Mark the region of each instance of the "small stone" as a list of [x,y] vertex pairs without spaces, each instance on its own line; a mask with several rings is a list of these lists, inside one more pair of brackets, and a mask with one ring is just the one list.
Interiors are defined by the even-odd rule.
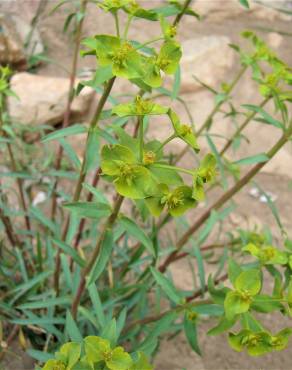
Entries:
[[206,36],[187,40],[182,43],[183,53],[181,64],[182,75],[181,78],[181,92],[191,92],[203,87],[195,79],[193,76],[197,77],[204,83],[213,87],[224,81],[226,76],[226,72],[232,67],[234,59],[234,52],[229,46],[231,40],[225,36]]
[[[19,16],[5,13],[0,14],[0,64],[4,64],[23,65],[26,63],[27,55],[34,55],[42,53],[44,49],[38,30],[36,28],[32,30],[31,26]],[[27,40],[30,36],[30,44],[25,48],[25,44]]]
[[273,32],[272,32],[268,34],[268,43],[272,49],[273,48],[276,49],[280,47],[283,42],[283,35],[282,37],[279,33]]
[[[62,122],[66,107],[69,89],[69,79],[65,78],[50,77],[31,74],[26,72],[22,72],[14,75],[11,80],[11,88],[19,98],[11,97],[8,98],[8,110],[13,120],[19,123],[29,125],[34,125],[47,124],[54,125]],[[77,97],[73,100],[71,108],[71,119],[74,120],[83,116],[88,112],[93,97],[95,93],[92,89],[85,87]],[[77,86],[79,81],[75,81]]]

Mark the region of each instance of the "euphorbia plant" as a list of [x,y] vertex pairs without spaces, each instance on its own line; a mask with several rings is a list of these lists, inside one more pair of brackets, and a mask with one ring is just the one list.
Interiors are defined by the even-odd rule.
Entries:
[[[247,350],[250,355],[259,355],[275,350],[283,350],[288,344],[290,327],[273,334],[263,326],[256,313],[268,313],[276,311],[291,317],[292,294],[291,273],[291,242],[279,221],[286,250],[274,246],[271,236],[265,232],[257,234],[248,230],[236,230],[210,245],[204,245],[215,225],[222,222],[233,209],[220,209],[256,175],[271,158],[291,139],[292,123],[287,107],[291,97],[291,69],[283,62],[254,33],[246,32],[243,36],[252,40],[252,50],[247,52],[233,45],[239,54],[242,68],[232,82],[222,84],[222,90],[216,94],[214,107],[200,128],[182,120],[173,108],[171,99],[163,105],[156,101],[154,92],[182,101],[177,93],[182,52],[177,36],[180,19],[186,14],[198,17],[189,7],[190,1],[181,4],[175,0],[160,8],[144,9],[132,0],[94,1],[100,9],[112,14],[116,28],[116,35],[98,35],[80,40],[87,1],[82,1],[77,14],[77,34],[67,109],[62,129],[46,134],[41,141],[44,148],[56,139],[60,144],[56,160],[40,165],[36,158],[29,165],[20,160],[21,168],[16,168],[14,154],[20,144],[27,148],[17,126],[12,122],[5,109],[5,97],[10,94],[7,70],[1,70],[0,86],[2,149],[9,152],[10,179],[16,178],[22,209],[16,213],[12,208],[8,186],[1,182],[1,219],[5,246],[0,272],[3,277],[3,302],[0,306],[1,314],[30,339],[35,348],[28,352],[40,361],[48,360],[43,369],[152,369],[145,356],[154,354],[161,336],[171,332],[184,331],[190,345],[197,353],[201,354],[197,336],[197,327],[204,316],[219,318],[219,324],[208,332],[213,335],[228,331],[230,346],[237,351]],[[253,76],[264,99],[260,105],[242,105],[249,111],[242,123],[221,149],[217,149],[212,139],[212,123],[215,115],[226,102],[231,109],[226,115],[239,115],[232,103],[232,90],[248,68],[252,68]],[[76,72],[77,55],[81,44],[83,57],[92,56],[96,58],[96,70],[92,79],[81,83],[74,92],[78,94],[85,85],[101,93],[95,113],[89,125],[69,125],[69,115]],[[230,146],[240,143],[242,131],[254,119],[283,131],[281,137],[267,152],[235,162],[224,156]],[[197,262],[201,287],[197,290],[178,291],[168,267],[182,257]],[[129,38],[128,33],[132,20],[140,18],[161,24],[161,35],[143,42]],[[178,161],[186,151],[169,155],[168,144],[174,139],[183,141],[196,159],[188,168],[178,166]],[[180,218],[188,225],[175,242],[165,239],[160,232],[171,220]],[[169,124],[172,133],[162,141],[147,138],[148,128],[152,126],[154,117]],[[196,209],[197,218],[191,225],[184,216],[208,198],[208,192],[217,186],[223,187],[223,194],[205,209]],[[115,81],[121,77],[137,88],[136,96],[125,101],[114,95]],[[29,194],[29,186],[24,182],[28,178],[35,185],[46,189],[47,199],[44,207],[32,204]],[[79,159],[66,139],[78,133],[86,133],[84,156]],[[215,253],[221,250],[217,273],[206,281],[204,265],[210,262]],[[263,109],[271,99],[281,114],[281,120],[275,118]],[[198,138],[204,133],[211,152],[201,153]],[[175,76],[173,92],[163,88],[165,75]],[[72,196],[63,189],[63,179],[71,179],[75,187]],[[265,291],[264,277],[267,273],[274,282],[273,293]],[[241,177],[239,167],[247,163],[252,167]],[[53,359],[49,354],[67,341]],[[122,26],[120,12],[125,13],[127,20]],[[35,330],[40,330],[42,336],[35,337]],[[18,269],[21,275],[15,279],[14,274]],[[86,182],[93,173],[93,183]],[[57,199],[63,197],[63,203],[58,205]],[[232,330],[237,323],[242,329]],[[220,274],[225,266],[228,274]],[[129,354],[119,344],[126,346]],[[46,211],[51,204],[51,213]]]

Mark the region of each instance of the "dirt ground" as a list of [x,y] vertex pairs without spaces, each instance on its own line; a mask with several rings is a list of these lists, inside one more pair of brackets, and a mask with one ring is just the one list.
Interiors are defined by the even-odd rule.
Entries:
[[[183,335],[179,335],[172,341],[164,340],[155,361],[156,370],[248,370],[264,369],[269,370],[287,370],[292,369],[291,357],[292,353],[292,345],[285,351],[255,359],[234,352],[229,347],[225,336],[207,337],[206,332],[215,322],[202,321],[199,326],[199,336],[203,357],[199,357],[191,351]],[[239,35],[241,31],[248,28],[257,29],[260,36],[268,40],[268,34],[258,29],[263,28],[271,28],[288,32],[292,32],[291,23],[280,19],[264,19],[240,13],[240,15],[221,18],[216,18],[199,22],[192,18],[188,17],[184,19],[180,27],[179,36],[181,40],[208,35],[225,35],[231,38],[233,43],[241,42]],[[281,213],[281,220],[291,238],[292,214],[291,187],[292,171],[291,148],[285,148],[262,173],[257,176],[256,180],[265,191],[269,191],[277,197],[276,204]],[[65,76],[64,68],[59,68],[59,64],[69,70],[73,51],[67,35],[62,34],[63,23],[66,17],[70,12],[70,5],[51,16],[46,16],[40,21],[39,28],[49,58],[56,60],[58,64],[49,64],[40,67],[38,73],[51,76]],[[263,226],[269,225],[275,237],[279,237],[280,233],[276,222],[267,205],[249,196],[250,185],[237,195],[234,200],[237,205],[236,211],[228,220],[233,227],[245,227],[255,225]],[[237,155],[245,157],[267,149],[274,141],[277,134],[271,127],[256,127],[252,125],[246,132],[247,136],[254,141],[252,145],[244,144]],[[201,90],[183,95],[197,124],[202,123],[212,106],[213,100],[210,93]],[[112,32],[112,22],[109,16],[103,15],[92,6],[86,18],[84,35]],[[38,0],[13,0],[7,1],[1,1],[0,8],[15,12],[22,15],[25,19],[30,20],[33,16],[37,6]],[[260,98],[255,90],[254,85],[246,75],[241,86],[235,90],[235,104],[259,102]],[[15,349],[14,355],[7,356],[0,369],[13,370],[31,370],[33,367],[30,360],[25,357]],[[176,273],[176,284],[180,287],[188,287],[192,280],[185,262],[180,262],[173,265],[172,271]],[[156,26],[149,27],[134,22],[130,35],[138,36],[142,39],[148,39],[157,32]],[[292,46],[291,37],[284,37],[277,51],[288,64],[292,65]],[[274,332],[290,323],[280,317],[276,317],[266,317],[266,326]],[[215,126],[215,132],[227,134],[230,129],[230,121],[222,120],[222,116],[218,115]],[[94,61],[89,58],[80,60],[80,70],[94,67]],[[150,132],[151,136],[165,137],[167,132],[158,127]],[[226,79],[231,80],[238,68],[235,63],[234,67],[226,73]],[[184,166],[190,165],[193,159],[191,155],[187,155],[183,161]],[[177,151],[183,146],[175,141],[171,149]],[[174,104],[175,109],[182,115],[186,114],[178,104]],[[82,151],[82,136],[76,145],[78,150]],[[189,217],[194,220],[201,209],[199,208]],[[47,10],[53,7],[56,1],[48,1]],[[206,151],[207,145],[203,139],[200,144]],[[213,193],[210,199],[215,199],[218,195]],[[205,0],[211,2],[217,0]]]

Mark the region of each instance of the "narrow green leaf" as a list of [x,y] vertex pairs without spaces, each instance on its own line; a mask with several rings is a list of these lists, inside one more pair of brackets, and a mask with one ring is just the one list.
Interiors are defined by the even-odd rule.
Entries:
[[255,112],[259,114],[262,118],[260,119],[255,119],[257,120],[264,123],[275,126],[276,127],[282,129],[284,128],[284,125],[279,121],[274,118],[263,109],[262,107],[254,105],[248,104],[244,104],[243,107],[253,112]]
[[148,251],[149,252],[153,255],[155,255],[153,244],[151,240],[137,224],[132,220],[126,217],[121,217],[119,220],[120,225],[122,225],[127,233],[131,235],[131,236],[135,238],[143,244]]
[[81,334],[76,323],[73,318],[69,310],[68,309],[66,316],[65,332],[67,333],[72,341],[81,343],[83,339]]
[[99,157],[100,137],[100,131],[98,127],[96,127],[89,132],[89,135],[86,148],[85,163],[85,171],[87,172],[99,166]]
[[266,162],[270,159],[269,158],[265,153],[261,153],[253,156],[246,157],[232,163],[239,165],[248,165],[260,163]]
[[170,299],[175,303],[177,304],[181,303],[182,298],[170,280],[165,277],[164,275],[154,268],[150,267],[151,272],[158,285],[162,288],[163,291],[168,297]]
[[179,65],[176,71],[174,76],[174,80],[172,92],[171,97],[173,100],[177,99],[177,98],[179,94],[181,83],[181,71]]
[[70,203],[66,203],[62,206],[65,208],[79,216],[81,218],[86,217],[84,218],[98,219],[103,217],[107,217],[111,213],[111,209],[108,205],[104,203],[86,202],[74,202]]
[[249,5],[248,0],[239,0],[240,4],[246,8],[249,9]]
[[72,258],[79,266],[84,267],[85,267],[86,263],[87,262],[83,260],[76,250],[72,248],[72,247],[61,241],[53,238],[52,240],[64,253]]
[[187,317],[187,313],[184,318],[184,331],[189,344],[190,344],[191,348],[200,356],[202,355],[198,342],[197,323],[190,321]]
[[66,128],[58,130],[56,130],[53,132],[47,135],[41,140],[43,143],[62,138],[69,136],[71,136],[87,132],[87,127],[83,125],[79,124],[75,124]]
[[35,207],[30,207],[29,211],[30,215],[34,217],[36,220],[55,234],[57,233],[57,225],[55,224],[41,212],[41,210]]
[[204,263],[202,255],[199,248],[196,246],[193,250],[194,254],[196,258],[198,269],[199,276],[201,289],[202,296],[204,296],[205,289],[206,283],[205,278],[205,274]]
[[99,257],[95,264],[95,265],[90,273],[87,284],[88,286],[92,284],[97,280],[104,270],[111,256],[114,245],[113,236],[112,230],[108,230],[105,234],[100,248],[100,252]]
[[95,284],[91,284],[87,287],[89,294],[89,295],[93,305],[94,311],[95,314],[102,329],[105,326],[106,320],[104,313],[103,308],[98,292],[97,288]]
[[51,354],[46,352],[33,349],[28,349],[26,352],[29,356],[38,361],[43,363],[49,360],[54,358],[54,354]]
[[60,297],[56,298],[46,299],[44,301],[30,302],[22,304],[17,306],[17,309],[25,310],[29,309],[30,310],[35,309],[39,309],[44,308],[53,307],[57,305],[67,305],[71,303],[72,302],[72,298],[68,297]]

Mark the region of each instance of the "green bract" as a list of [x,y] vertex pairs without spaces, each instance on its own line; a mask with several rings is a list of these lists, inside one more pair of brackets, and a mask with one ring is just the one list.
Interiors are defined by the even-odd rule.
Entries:
[[231,320],[237,315],[248,311],[252,302],[253,302],[253,297],[259,293],[261,289],[262,280],[261,271],[254,269],[241,272],[235,280],[234,285],[235,289],[228,292],[225,298],[224,302],[225,314],[227,319]]
[[155,193],[157,185],[151,173],[148,169],[137,162],[134,153],[127,147],[118,144],[112,146],[108,145],[103,147],[101,155],[102,158],[101,167],[103,174],[108,175],[112,178],[118,193],[126,197],[134,199],[142,199]]
[[229,340],[230,346],[235,350],[239,352],[246,349],[249,355],[254,356],[259,356],[274,350],[278,351],[286,348],[288,344],[289,338],[292,332],[292,329],[284,329],[274,336],[267,332],[263,331],[254,332],[250,330],[245,329],[236,334],[230,333],[229,336]]
[[152,100],[143,99],[139,96],[138,95],[133,103],[123,104],[121,104],[117,105],[113,108],[112,113],[118,115],[119,117],[134,116],[157,115],[161,115],[166,113],[168,109],[164,107],[151,101]]
[[180,45],[175,41],[174,40],[170,40],[165,42],[162,46],[157,58],[157,64],[161,70],[167,74],[174,74],[179,64],[182,54]]
[[123,41],[119,38],[115,36],[105,35],[98,35],[93,38],[87,38],[82,42],[90,49],[89,54],[93,54],[94,53],[97,57],[100,66],[112,66],[112,74],[115,76],[124,78],[129,79],[133,79],[142,77],[143,75],[141,60],[141,56],[129,42]]
[[287,264],[288,260],[288,257],[286,252],[281,251],[274,247],[273,246],[265,245],[259,247],[254,244],[250,243],[241,250],[249,252],[253,256],[257,257],[262,264],[278,264],[282,265]]
[[196,201],[192,197],[192,189],[187,186],[180,186],[174,189],[175,190],[170,190],[166,184],[160,184],[158,193],[151,197],[146,198],[145,202],[151,213],[155,216],[159,216],[165,207],[171,215],[176,217],[181,215],[185,213],[188,209],[192,208],[196,205]]
[[99,370],[103,369],[116,370],[152,370],[153,368],[149,363],[147,357],[142,352],[138,352],[136,358],[134,359],[120,346],[112,348],[109,341],[100,337],[94,336],[89,336],[84,339],[84,349],[85,355],[81,357],[81,344],[72,342],[67,343],[62,346],[59,352],[55,354],[56,359],[52,359],[47,361],[42,370],[92,370],[94,369]]
[[102,0],[104,1],[100,4],[98,4],[102,9],[106,11],[115,12],[120,9],[134,2],[134,0]]
[[216,168],[217,164],[215,156],[213,154],[209,153],[204,158],[201,163],[199,167],[195,172],[194,178],[193,181],[193,198],[199,201],[201,201],[205,199],[204,187],[204,184],[208,183],[212,183],[215,179],[217,172]]
[[173,110],[169,109],[168,111],[168,115],[172,123],[175,132],[177,136],[187,143],[190,146],[197,152],[201,151],[200,150],[199,146],[198,146],[196,137],[193,131],[191,126],[184,124],[181,123],[178,116],[177,115]]
[[84,339],[85,345],[85,351],[87,359],[89,363],[94,364],[102,362],[105,363],[108,368],[112,370],[127,370],[132,366],[133,362],[130,355],[124,351],[123,347],[117,347],[112,349],[109,341],[101,338],[93,336],[89,336]]

